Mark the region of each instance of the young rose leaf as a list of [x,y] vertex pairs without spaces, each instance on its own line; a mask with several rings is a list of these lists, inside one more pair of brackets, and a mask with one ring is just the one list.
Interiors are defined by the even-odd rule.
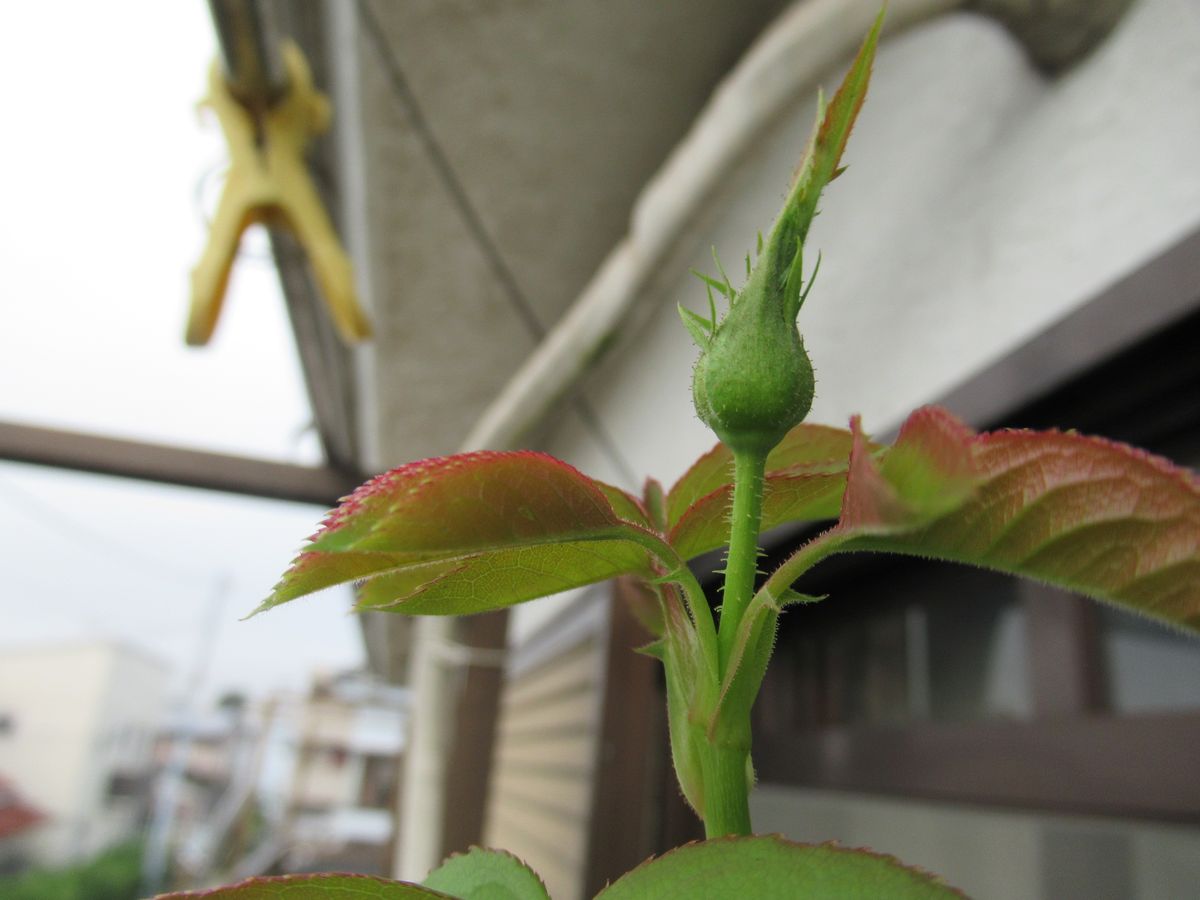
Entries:
[[1200,481],[1195,474],[1142,451],[1104,439],[1054,432],[1003,431],[972,438],[972,462],[979,474],[975,494],[954,511],[915,531],[861,538],[863,547],[934,557],[983,566],[1033,578],[1096,598],[1111,601],[1170,623],[1200,629]]
[[853,453],[841,520],[835,529],[800,551],[769,579],[764,592],[775,597],[810,564],[831,552],[866,550],[894,552],[976,565],[1031,578],[1114,603],[1173,624],[1200,630],[1200,481],[1195,474],[1135,448],[1099,438],[1057,432],[1003,431],[975,435],[944,410],[930,408],[914,413],[880,466],[876,464],[859,441]]
[[422,461],[397,468],[364,484],[334,510],[257,612],[338,583],[364,580],[359,605],[420,614],[468,614],[493,609],[626,573],[648,574],[646,515],[636,500],[618,489],[596,482],[559,460],[536,452],[481,452]]
[[932,406],[913,412],[903,425],[894,445],[884,454],[882,464],[877,464],[861,431],[859,416],[855,416],[850,424],[853,437],[847,486],[843,498],[838,528],[843,531],[876,532],[905,531],[960,506],[976,488],[978,477],[972,453],[973,432],[946,411]]
[[[839,472],[801,472],[797,474],[779,473],[767,475],[764,480],[761,527],[764,531],[787,522],[836,518],[846,481],[844,469]],[[726,486],[704,497],[689,508],[680,521],[668,534],[668,541],[681,557],[687,559],[723,546],[729,541],[729,515],[732,504],[732,486]]]
[[467,615],[492,610],[630,573],[649,573],[646,550],[631,540],[616,536],[569,542],[565,541],[508,549],[497,549],[432,566],[420,565],[384,573],[367,580],[358,589],[358,608],[388,610],[410,615]]
[[666,507],[667,499],[661,484],[655,478],[647,478],[644,484],[643,491],[642,505],[646,512],[649,526],[659,533],[664,533],[668,530],[667,513]]
[[426,900],[453,896],[422,886],[364,875],[346,874],[302,874],[251,878],[234,885],[204,890],[159,894],[157,900],[183,900],[187,898],[203,898],[207,900]]
[[[781,443],[768,455],[765,471],[762,527],[764,531],[788,522],[836,518],[839,512],[851,444],[851,434],[848,430],[803,424],[791,430]],[[732,501],[732,453],[721,443],[699,459],[672,488],[667,499],[669,531],[668,540],[684,559],[724,546],[728,539],[728,515]]]
[[779,836],[754,836],[711,840],[689,844],[642,864],[600,892],[595,900],[665,900],[681,897],[703,897],[712,900],[740,900],[751,896],[757,900],[789,900],[800,897],[810,900],[943,900],[965,896],[926,872],[905,866],[889,856],[831,845],[809,845],[792,842]]
[[535,872],[514,856],[506,852],[471,847],[467,853],[453,855],[431,872],[424,882],[425,886],[463,900],[550,900],[547,890]]
[[[765,468],[768,477],[799,469],[805,472],[828,471],[845,471],[851,444],[851,435],[847,430],[812,424],[801,424],[790,431],[768,455]],[[715,491],[732,488],[733,456],[728,447],[719,443],[698,460],[671,488],[666,499],[667,523],[670,528],[676,526],[693,504]]]

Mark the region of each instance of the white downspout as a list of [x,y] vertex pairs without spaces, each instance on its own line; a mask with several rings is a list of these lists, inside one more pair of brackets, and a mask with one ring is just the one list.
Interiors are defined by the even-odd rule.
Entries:
[[456,618],[431,616],[418,618],[413,629],[409,674],[412,697],[409,736],[404,758],[395,876],[402,880],[420,882],[443,860],[441,843],[446,812],[444,787],[453,728],[452,668],[437,652],[455,637]]

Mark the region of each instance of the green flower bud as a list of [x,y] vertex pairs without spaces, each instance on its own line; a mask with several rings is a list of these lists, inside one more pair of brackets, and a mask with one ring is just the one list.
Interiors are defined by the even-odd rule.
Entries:
[[[701,345],[702,351],[694,369],[693,394],[697,414],[732,450],[766,454],[809,413],[814,395],[814,373],[795,322],[800,303],[798,265],[796,277],[789,292],[789,274],[793,265],[780,265],[775,246],[769,246],[740,293],[734,293],[726,281],[727,293],[734,298],[729,313]],[[793,233],[793,255],[798,255]]]
[[[816,125],[782,209],[765,245],[759,236],[758,259],[752,270],[747,256],[747,283],[738,293],[721,270],[722,281],[699,275],[708,286],[711,315],[708,319],[680,306],[680,316],[702,350],[694,371],[693,394],[697,414],[731,450],[764,455],[809,413],[814,394],[814,375],[795,322],[817,270],[802,291],[803,246],[823,189],[841,174],[840,160],[866,92],[872,63],[883,20],[882,10],[828,108],[818,94]],[[732,305],[725,319],[717,324],[711,289],[716,288]]]

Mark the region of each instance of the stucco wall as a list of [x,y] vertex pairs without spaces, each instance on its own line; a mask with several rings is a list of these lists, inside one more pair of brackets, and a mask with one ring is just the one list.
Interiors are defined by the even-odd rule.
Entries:
[[[939,397],[1200,225],[1200,7],[1189,0],[1140,0],[1106,43],[1068,73],[1050,81],[1035,71],[1010,36],[991,20],[955,13],[885,42],[880,49],[873,86],[846,157],[850,171],[829,189],[808,245],[824,254],[820,276],[799,323],[819,378],[812,420],[843,426],[851,412],[862,412],[867,430],[887,431],[913,406]],[[1197,877],[1190,867],[1200,832],[1112,823],[1063,824],[1047,817],[904,804],[766,789],[753,800],[760,830],[785,829],[797,837],[865,842],[945,872],[979,897],[1066,896],[1054,852],[1107,863],[1137,896],[1171,897]],[[687,269],[712,270],[709,248],[715,245],[731,275],[739,272],[757,230],[769,227],[801,151],[814,112],[811,99],[781,113],[777,128],[739,165],[684,239],[661,292],[632,330],[636,333],[591,376],[585,391],[635,471],[655,475],[668,486],[713,439],[690,408],[690,368],[696,352],[675,313],[676,302],[703,310],[705,293]],[[615,483],[622,481],[571,415],[565,415],[547,448],[590,474]],[[551,598],[515,610],[512,635],[519,640],[535,631],[562,599]],[[1113,862],[1110,844],[1127,855]]]
[[[843,425],[851,412],[861,412],[868,429],[886,430],[915,405],[937,396],[1056,320],[1200,223],[1200,113],[1200,8],[1187,0],[1141,0],[1105,44],[1072,71],[1050,82],[1034,71],[1009,35],[989,19],[953,13],[882,44],[872,88],[845,158],[850,170],[829,188],[808,245],[824,254],[820,276],[799,322],[819,379],[811,420]],[[677,301],[701,311],[705,294],[688,269],[712,270],[710,247],[715,246],[735,279],[757,230],[769,226],[804,144],[812,117],[812,100],[780,114],[778,128],[735,170],[667,268],[680,274],[667,283],[637,335],[590,378],[587,392],[637,472],[652,473],[669,484],[712,439],[690,409],[690,370],[696,352],[675,314]],[[595,476],[620,481],[569,417],[550,448]]]

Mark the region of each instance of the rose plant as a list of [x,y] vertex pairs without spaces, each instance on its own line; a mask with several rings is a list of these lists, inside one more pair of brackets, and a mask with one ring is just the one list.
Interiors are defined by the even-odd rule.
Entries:
[[[709,292],[710,316],[679,310],[700,351],[692,382],[695,410],[721,441],[666,491],[651,478],[639,497],[590,478],[565,463],[538,452],[480,452],[415,462],[376,477],[343,500],[305,547],[257,613],[337,583],[358,582],[358,608],[412,615],[471,615],[622,575],[640,577],[658,600],[658,635],[645,649],[664,665],[672,759],[682,794],[704,823],[707,837],[640,866],[602,891],[600,898],[723,897],[933,898],[962,895],[933,876],[864,850],[797,844],[775,836],[753,836],[747,795],[752,784],[750,712],[771,656],[779,616],[792,604],[825,601],[793,590],[799,576],[830,555],[864,550],[914,555],[972,564],[1057,585],[1189,629],[1200,629],[1200,481],[1195,474],[1129,446],[1072,433],[1011,431],[977,434],[944,410],[928,406],[911,414],[890,447],[871,442],[855,416],[846,430],[803,423],[813,399],[813,372],[796,322],[817,270],[806,276],[802,250],[823,189],[841,173],[840,160],[867,89],[882,13],[832,101],[819,103],[817,126],[777,219],[737,290],[717,262],[718,277],[700,275]],[[510,854],[476,848],[448,860],[419,885],[349,875],[306,875],[252,880],[209,895],[237,900],[283,896],[546,898],[539,878]],[[786,522],[833,520],[756,587],[759,535]],[[715,617],[687,561],[728,545],[720,616]],[[728,312],[718,320],[714,291],[728,301]]]

